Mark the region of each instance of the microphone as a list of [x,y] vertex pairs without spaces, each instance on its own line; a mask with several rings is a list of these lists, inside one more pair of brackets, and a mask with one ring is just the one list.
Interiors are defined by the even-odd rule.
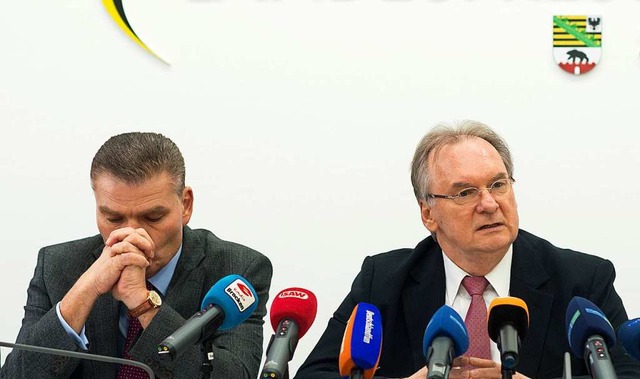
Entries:
[[282,379],[288,376],[288,363],[293,357],[299,339],[303,337],[313,323],[317,310],[317,298],[311,291],[301,288],[293,287],[282,290],[274,299],[270,311],[270,320],[275,333],[271,337],[266,354],[266,360],[259,378]]
[[519,360],[519,351],[521,340],[525,338],[529,327],[529,312],[526,304],[522,299],[514,297],[501,297],[493,300],[489,306],[488,315],[488,333],[491,339],[496,343],[501,354],[501,362],[503,370],[514,372]]
[[578,357],[583,357],[590,373],[593,378],[602,379],[613,379],[618,378],[616,374],[611,361],[607,346],[613,347],[617,341],[613,327],[598,307],[590,301],[582,297],[574,296],[567,307],[566,316],[566,321],[568,338],[569,344],[574,355]]
[[380,312],[376,306],[368,303],[358,303],[354,308],[346,326],[341,346],[339,358],[339,372],[342,377],[348,377],[354,379],[371,379],[378,367],[382,346],[382,320]]
[[125,365],[129,365],[141,368],[148,374],[150,379],[155,379],[155,374],[149,366],[143,363],[133,360],[113,357],[87,353],[64,350],[44,347],[32,345],[3,342],[0,341],[0,346],[20,350],[68,357],[75,358]]
[[628,355],[637,360],[640,360],[640,318],[636,318],[628,321],[621,326],[618,331],[618,338],[623,346]]
[[158,345],[158,353],[161,359],[172,361],[192,346],[203,341],[210,339],[217,330],[227,330],[235,327],[247,319],[254,311],[258,304],[258,297],[254,289],[248,281],[239,275],[227,275],[212,286],[202,301],[201,310],[197,312],[173,333]]
[[467,351],[469,344],[469,336],[463,320],[459,314],[452,308],[446,305],[444,305],[438,309],[429,322],[424,333],[423,344],[423,354],[427,360],[427,366],[428,370],[427,379],[445,379],[449,377],[449,372],[454,358],[463,354]]

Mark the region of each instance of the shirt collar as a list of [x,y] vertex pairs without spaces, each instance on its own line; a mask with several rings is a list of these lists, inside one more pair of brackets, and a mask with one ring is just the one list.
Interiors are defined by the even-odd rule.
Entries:
[[[502,259],[485,277],[488,281],[490,285],[495,291],[499,297],[509,296],[510,277],[510,273],[512,258],[512,245],[510,245],[508,250]],[[446,304],[451,306],[460,289],[462,281],[466,275],[470,275],[455,264],[443,251],[443,256],[445,273],[446,287]]]
[[163,296],[165,296],[170,282],[172,278],[182,251],[182,244],[177,252],[171,260],[164,267],[148,280]]

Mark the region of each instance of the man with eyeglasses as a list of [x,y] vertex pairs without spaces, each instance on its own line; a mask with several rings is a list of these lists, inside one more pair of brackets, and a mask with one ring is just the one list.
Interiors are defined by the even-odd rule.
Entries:
[[[565,314],[568,303],[575,295],[587,298],[603,310],[615,329],[628,318],[621,300],[613,286],[615,272],[611,261],[582,253],[556,247],[549,242],[520,229],[514,187],[512,158],[505,141],[486,125],[472,121],[465,121],[453,127],[441,125],[430,131],[419,143],[412,163],[411,178],[423,223],[431,235],[412,249],[401,249],[365,258],[361,271],[354,281],[350,292],[333,316],[320,340],[296,375],[299,379],[338,378],[338,357],[346,323],[354,307],[361,302],[373,303],[381,310],[383,337],[382,351],[376,377],[419,379],[427,376],[422,344],[425,328],[434,313],[445,303],[455,309],[465,321],[470,337],[470,346],[465,356],[455,360],[449,378],[502,378],[498,347],[488,338],[486,324],[487,306],[497,297],[514,296],[526,301],[530,318],[529,331],[520,348],[520,358],[514,378],[555,378],[563,375],[563,354],[570,350],[565,331]],[[640,378],[640,366],[615,347],[611,351],[618,378]],[[572,358],[573,375],[588,375],[583,359]]]

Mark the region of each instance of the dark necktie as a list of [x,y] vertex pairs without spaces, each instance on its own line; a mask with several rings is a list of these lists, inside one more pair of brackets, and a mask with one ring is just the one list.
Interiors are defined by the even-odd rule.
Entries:
[[[124,347],[123,358],[125,359],[134,360],[129,351],[135,343],[143,330],[141,324],[137,318],[130,318]],[[121,365],[119,369],[117,379],[148,379],[149,377],[147,373],[141,368],[129,365]],[[147,288],[152,290],[153,286],[147,281]]]
[[487,329],[487,310],[483,295],[488,283],[485,277],[475,277],[467,276],[463,279],[462,284],[471,297],[471,302],[465,319],[465,323],[468,329],[470,342],[469,347],[465,355],[468,356],[486,359],[491,359],[491,352],[490,341]]

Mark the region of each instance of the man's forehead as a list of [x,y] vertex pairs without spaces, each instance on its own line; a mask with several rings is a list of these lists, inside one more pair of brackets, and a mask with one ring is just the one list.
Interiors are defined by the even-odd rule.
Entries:
[[476,180],[478,176],[489,176],[484,179],[498,179],[508,176],[507,171],[502,158],[494,147],[488,142],[483,139],[476,137],[469,137],[458,141],[441,146],[430,153],[429,161],[430,169],[432,176],[432,182],[450,182],[449,184],[469,182]]

